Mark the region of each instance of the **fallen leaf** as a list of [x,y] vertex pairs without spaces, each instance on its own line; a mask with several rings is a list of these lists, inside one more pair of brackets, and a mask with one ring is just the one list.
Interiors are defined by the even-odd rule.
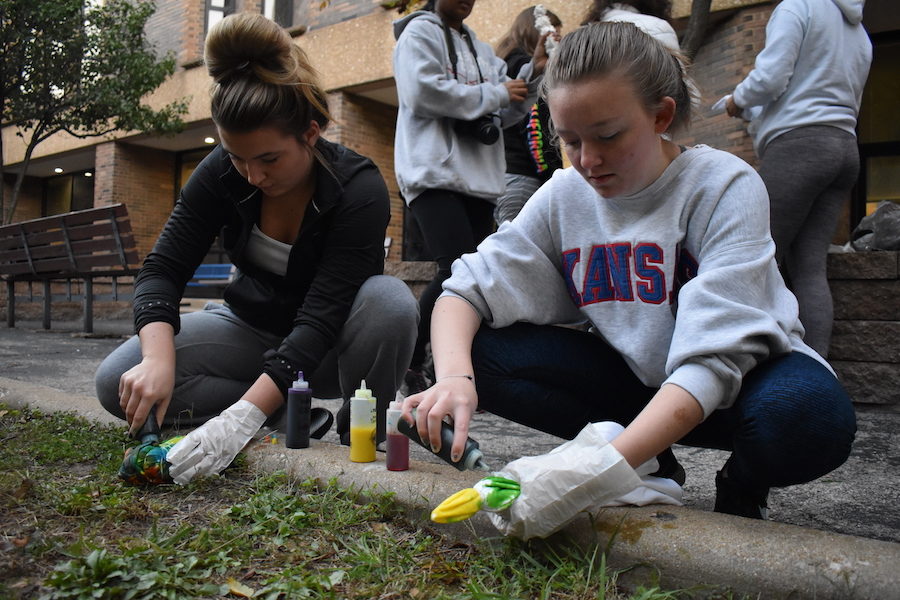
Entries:
[[17,500],[21,500],[28,495],[28,494],[34,486],[34,481],[25,477],[21,482],[16,490],[12,494],[13,498]]
[[229,593],[233,594],[240,597],[251,598],[255,595],[255,590],[239,582],[233,578],[228,578],[227,582],[229,589]]

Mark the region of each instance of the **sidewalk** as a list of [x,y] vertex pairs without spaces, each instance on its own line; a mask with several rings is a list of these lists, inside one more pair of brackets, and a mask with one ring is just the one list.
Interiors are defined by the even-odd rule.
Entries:
[[[723,452],[677,447],[675,452],[687,471],[684,507],[608,508],[591,523],[584,518],[565,530],[578,542],[605,541],[618,526],[618,532],[610,559],[615,568],[647,563],[660,571],[664,585],[675,587],[702,583],[778,598],[840,598],[900,598],[900,426],[900,412],[858,409],[858,437],[850,460],[838,470],[816,482],[771,492],[769,522],[757,522],[713,513],[714,475],[727,456]],[[115,421],[101,409],[94,396],[93,373],[100,361],[131,332],[130,321],[97,321],[94,336],[79,335],[80,322],[54,322],[52,331],[42,331],[38,322],[25,322],[12,329],[0,327],[0,401],[16,405],[27,404],[47,410],[72,410],[94,420]],[[267,445],[250,452],[251,463],[263,469],[284,468],[301,477],[335,478],[343,484],[396,492],[398,500],[426,515],[441,499],[479,479],[480,473],[460,473],[415,446],[413,470],[396,474],[385,470],[381,454],[377,462],[362,465],[348,462],[346,448],[337,445],[334,432],[308,450],[286,450],[283,446]],[[473,424],[471,436],[479,441],[490,465],[496,469],[520,455],[547,452],[562,440],[528,430],[488,414],[481,414]],[[494,537],[497,533],[485,518],[475,518],[467,525],[441,526],[449,535],[471,540],[473,536]],[[339,401],[318,401],[322,405],[336,411]],[[643,567],[630,576],[640,577]]]

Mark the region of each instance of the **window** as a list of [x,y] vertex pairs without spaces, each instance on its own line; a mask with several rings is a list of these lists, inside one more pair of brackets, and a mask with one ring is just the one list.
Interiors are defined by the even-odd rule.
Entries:
[[206,30],[207,32],[217,23],[226,16],[234,13],[234,0],[206,0]]
[[51,177],[44,180],[43,191],[43,216],[47,216],[91,208],[94,204],[94,170],[89,170],[76,174]]
[[892,31],[871,36],[873,43],[873,61],[865,89],[858,124],[861,165],[861,170],[851,217],[851,226],[855,226],[862,217],[872,213],[882,200],[900,202],[900,120],[896,115],[897,99],[900,94],[900,32]]
[[294,9],[293,4],[293,0],[264,0],[263,9],[263,14],[285,28],[289,28],[293,26],[293,15]]

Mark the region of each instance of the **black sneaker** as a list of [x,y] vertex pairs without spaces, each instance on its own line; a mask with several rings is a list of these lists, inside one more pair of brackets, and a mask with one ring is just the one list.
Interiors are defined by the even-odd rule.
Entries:
[[432,384],[423,371],[409,368],[404,376],[404,380],[401,392],[404,396],[410,396],[421,392],[429,388]]
[[684,486],[686,479],[686,475],[684,469],[677,460],[670,446],[656,457],[659,464],[659,469],[655,472],[650,474],[651,476],[671,479],[676,482],[679,486]]
[[767,502],[768,490],[762,491],[752,491],[740,488],[728,477],[727,471],[728,463],[721,470],[717,472],[715,480],[716,488],[716,495],[714,511],[753,519],[766,520],[768,511]]

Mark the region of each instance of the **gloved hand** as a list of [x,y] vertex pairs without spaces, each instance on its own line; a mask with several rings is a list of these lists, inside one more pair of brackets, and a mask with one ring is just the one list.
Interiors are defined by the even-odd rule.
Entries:
[[170,464],[169,473],[176,484],[185,485],[196,476],[218,473],[228,466],[246,444],[265,422],[266,416],[258,407],[246,400],[240,400],[220,414],[186,436],[168,451],[166,459]]
[[498,475],[517,481],[521,484],[521,494],[508,510],[497,513],[489,513],[490,520],[501,533],[525,539],[548,536],[570,522],[582,511],[604,505],[641,485],[641,479],[603,433],[606,423],[593,423],[588,425],[573,439],[543,455],[520,458],[508,464]]

